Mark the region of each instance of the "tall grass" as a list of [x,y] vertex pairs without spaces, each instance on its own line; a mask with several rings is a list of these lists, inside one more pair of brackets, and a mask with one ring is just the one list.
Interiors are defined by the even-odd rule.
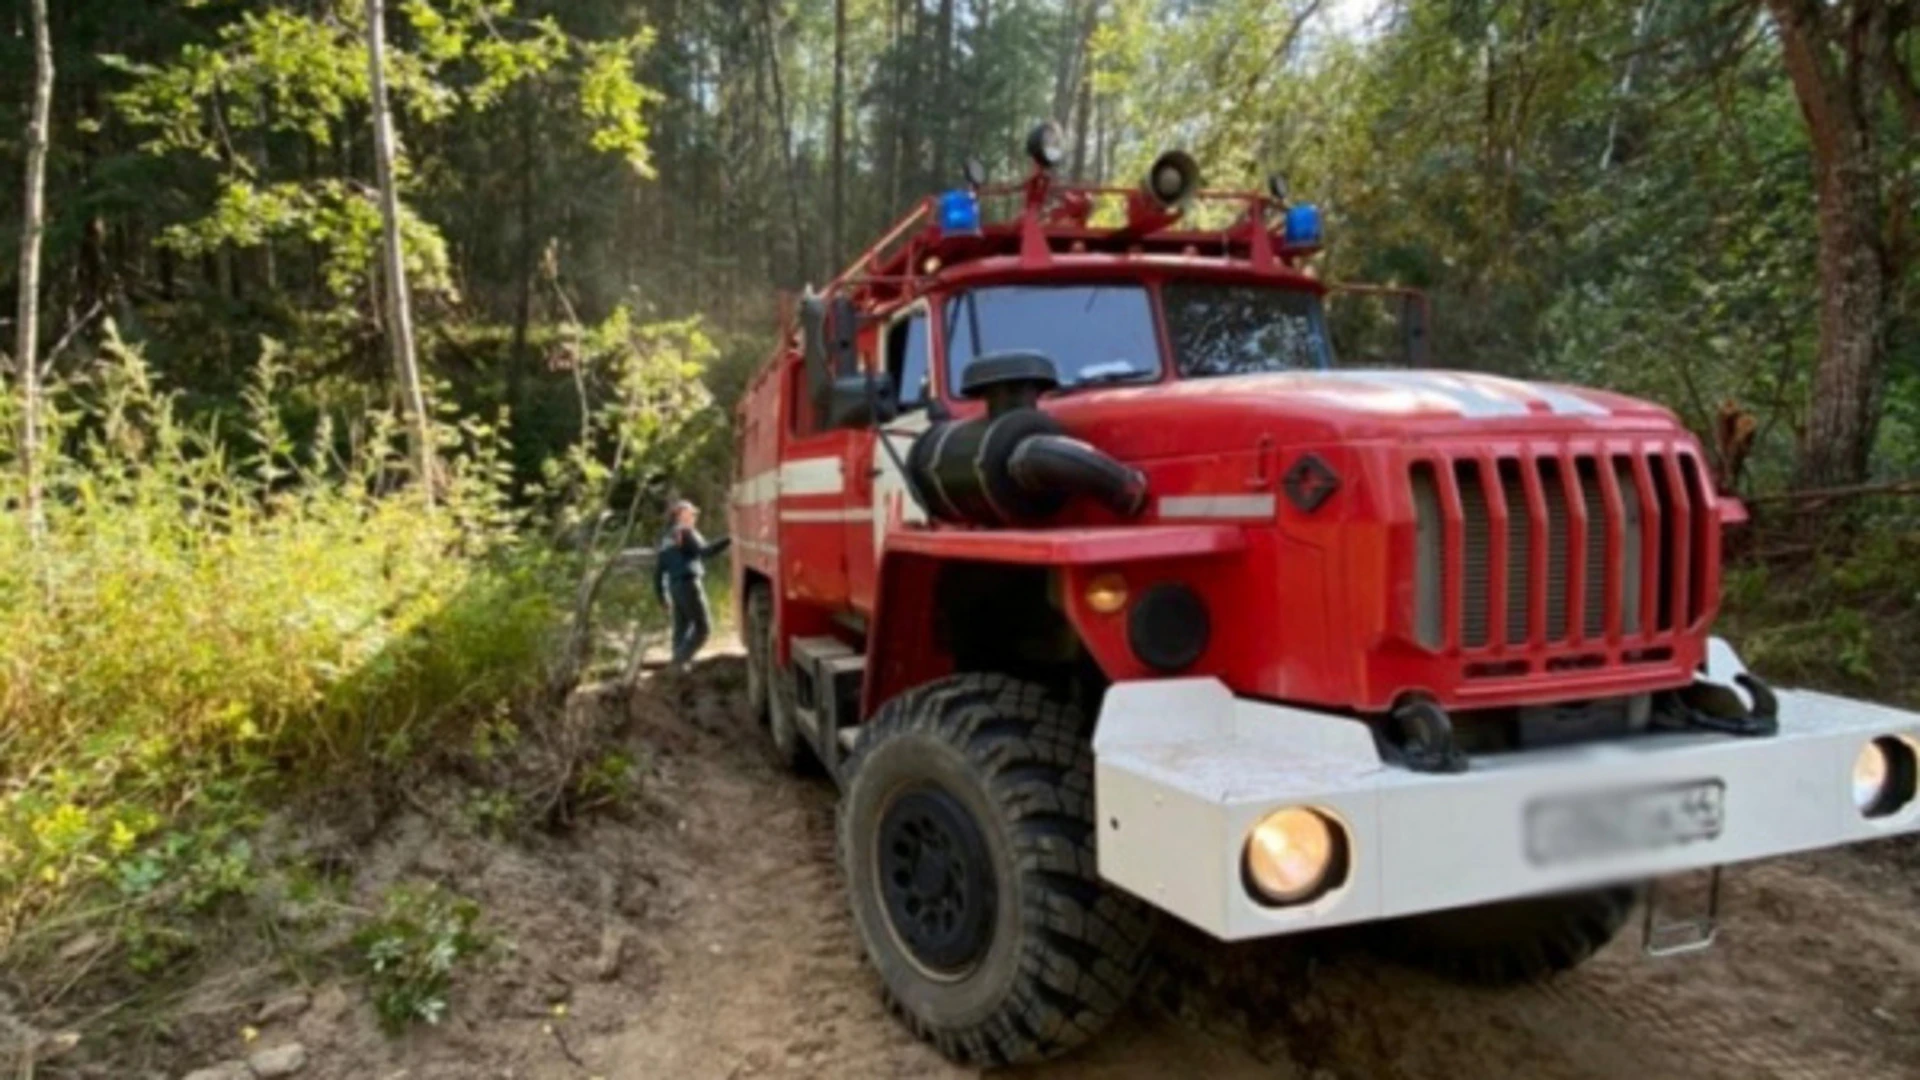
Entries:
[[[505,446],[482,424],[439,425],[438,505],[429,508],[415,484],[398,484],[400,429],[389,415],[365,415],[295,446],[274,407],[280,377],[269,354],[246,401],[245,436],[229,440],[182,421],[137,354],[109,334],[104,362],[88,381],[60,388],[44,530],[25,521],[12,449],[0,434],[0,834],[0,949],[32,919],[93,888],[135,895],[161,887],[183,850],[182,830],[249,814],[262,788],[282,789],[406,757],[538,684],[559,616],[553,564],[527,540],[509,505]],[[216,871],[233,848],[203,853]]]

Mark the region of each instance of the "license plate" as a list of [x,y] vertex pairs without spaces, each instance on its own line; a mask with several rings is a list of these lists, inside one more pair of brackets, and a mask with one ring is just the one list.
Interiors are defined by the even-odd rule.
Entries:
[[1526,808],[1527,855],[1535,864],[1546,865],[1661,849],[1718,838],[1724,826],[1725,784],[1717,778],[1655,787],[1542,798]]

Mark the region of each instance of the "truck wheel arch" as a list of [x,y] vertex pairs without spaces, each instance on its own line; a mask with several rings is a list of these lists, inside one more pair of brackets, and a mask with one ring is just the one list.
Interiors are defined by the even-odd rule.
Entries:
[[862,720],[871,718],[886,702],[919,685],[964,671],[975,670],[1039,678],[1038,668],[1083,681],[1091,676],[1102,684],[1128,672],[1124,658],[1114,655],[1115,641],[1090,639],[1060,595],[1078,580],[1069,568],[1005,562],[948,559],[916,553],[897,553],[883,559],[869,637],[868,664],[862,698]]

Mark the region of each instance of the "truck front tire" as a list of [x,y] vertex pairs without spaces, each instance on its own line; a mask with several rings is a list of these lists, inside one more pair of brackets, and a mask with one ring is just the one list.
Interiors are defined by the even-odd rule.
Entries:
[[1391,921],[1370,928],[1373,942],[1386,957],[1462,982],[1486,985],[1507,985],[1538,981],[1581,965],[1614,939],[1632,914],[1640,890],[1630,886],[1617,886],[1440,911]]
[[1125,1005],[1144,967],[1154,919],[1150,908],[1101,882],[1096,871],[1092,754],[1078,712],[1034,684],[995,675],[968,674],[930,682],[888,703],[865,729],[850,759],[839,817],[839,851],[858,931],[893,1008],[918,1035],[963,1065],[988,1066],[1038,1061],[1068,1051],[1096,1033]]

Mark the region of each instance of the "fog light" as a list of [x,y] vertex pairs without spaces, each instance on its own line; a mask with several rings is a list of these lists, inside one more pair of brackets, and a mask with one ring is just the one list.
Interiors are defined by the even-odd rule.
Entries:
[[1851,779],[1852,797],[1857,809],[1867,818],[1887,817],[1906,808],[1914,800],[1916,784],[1916,756],[1913,746],[1901,738],[1881,737],[1863,746],[1853,764]]
[[1119,574],[1110,573],[1098,576],[1089,583],[1085,592],[1085,600],[1089,608],[1100,615],[1111,615],[1125,607],[1128,597],[1128,589],[1125,579]]
[[1345,832],[1323,814],[1307,808],[1290,807],[1276,812],[1259,821],[1248,837],[1243,862],[1245,881],[1255,898],[1273,906],[1299,905],[1315,899],[1343,883],[1347,873],[1348,856]]
[[1204,655],[1210,640],[1211,624],[1207,605],[1192,589],[1178,582],[1163,582],[1149,587],[1134,604],[1128,623],[1129,644],[1136,656],[1147,666],[1161,673],[1170,674],[1190,667]]

